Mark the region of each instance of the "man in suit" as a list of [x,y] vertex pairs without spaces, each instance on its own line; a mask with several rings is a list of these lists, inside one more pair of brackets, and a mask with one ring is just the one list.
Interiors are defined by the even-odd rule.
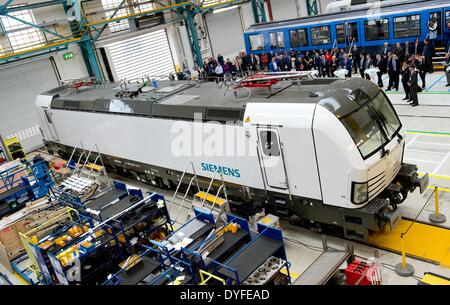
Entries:
[[395,52],[394,52],[399,60],[400,62],[401,67],[402,65],[405,60],[405,51],[402,46],[401,43],[397,43],[396,45]]
[[381,55],[385,57],[388,56],[388,53],[391,52],[391,48],[389,47],[388,42],[385,42],[384,45],[383,49],[381,51]]
[[420,38],[417,38],[414,44],[413,49],[414,54],[412,55],[422,55],[423,50],[423,46],[419,39]]
[[340,67],[343,69],[347,69],[348,72],[347,77],[351,77],[352,75],[352,60],[348,58],[348,55],[346,54],[344,54],[340,64]]
[[423,55],[425,58],[425,63],[427,71],[427,72],[432,73],[434,72],[434,69],[432,59],[435,53],[435,50],[432,44],[430,39],[425,39],[425,44],[423,50]]
[[410,92],[410,96],[412,103],[410,105],[414,107],[419,105],[418,98],[418,88],[419,90],[418,83],[418,75],[414,65],[410,65],[409,67],[410,73],[410,77],[408,83],[409,88]]
[[379,54],[377,54],[376,57],[376,59],[373,65],[379,69],[379,72],[377,73],[378,79],[378,86],[381,88],[385,87],[384,86],[382,78],[382,75],[386,73],[387,68],[387,64],[384,58]]
[[413,55],[414,49],[412,45],[411,46],[407,40],[405,43],[404,53],[405,57],[405,61],[409,61],[407,60]]
[[354,70],[354,73],[357,73],[358,71],[358,62],[360,54],[360,51],[359,51],[357,46],[355,45],[353,45],[351,52],[352,57],[352,61]]
[[409,65],[405,62],[402,67],[401,74],[402,75],[401,80],[405,94],[405,98],[402,99],[408,101],[410,100],[410,91],[408,83],[410,79],[410,74]]
[[389,85],[386,91],[390,91],[393,87],[397,92],[399,87],[400,66],[400,62],[395,54],[392,54],[390,58],[388,60],[388,65],[389,81]]
[[365,71],[373,67],[373,61],[370,54],[367,54],[366,57],[364,65],[364,76],[362,77],[366,77],[365,78],[370,80],[370,76],[365,73]]
[[361,76],[361,78],[365,78],[365,72],[366,62],[366,58],[364,54],[362,53],[361,52],[360,57],[358,60],[358,64]]

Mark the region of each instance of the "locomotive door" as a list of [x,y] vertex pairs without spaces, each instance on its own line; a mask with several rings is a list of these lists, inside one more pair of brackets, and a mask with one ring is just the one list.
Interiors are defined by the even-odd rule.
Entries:
[[257,127],[258,141],[258,147],[260,162],[265,177],[266,185],[272,188],[288,190],[288,184],[282,149],[282,144],[280,141],[279,133],[277,128],[267,128]]

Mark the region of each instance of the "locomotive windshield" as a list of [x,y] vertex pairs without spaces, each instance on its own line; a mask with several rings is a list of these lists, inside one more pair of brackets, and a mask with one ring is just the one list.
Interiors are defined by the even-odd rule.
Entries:
[[393,139],[401,127],[401,123],[392,105],[387,98],[384,93],[380,90],[378,94],[373,99],[361,100],[357,101],[362,105],[358,110],[342,118],[341,120],[353,139],[364,159],[369,157],[378,151],[386,144]]

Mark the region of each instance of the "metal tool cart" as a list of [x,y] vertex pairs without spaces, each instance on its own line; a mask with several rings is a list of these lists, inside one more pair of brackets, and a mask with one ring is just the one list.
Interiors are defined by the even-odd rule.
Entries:
[[37,244],[39,241],[44,239],[60,228],[67,226],[81,220],[79,212],[71,207],[61,207],[58,202],[53,201],[46,208],[36,210],[35,212],[28,215],[29,219],[39,218],[42,217],[42,221],[32,226],[26,231],[22,232],[18,232],[19,237],[25,253],[23,253],[11,262],[11,266],[16,273],[31,285],[41,284],[39,278],[42,278],[39,268],[32,249],[32,244]]
[[87,232],[94,227],[94,223],[90,217],[79,215],[79,218],[60,227],[55,229],[47,236],[42,238],[36,243],[31,240],[28,241],[29,245],[30,258],[35,262],[37,266],[41,284],[51,284],[59,282],[53,269],[53,268],[49,253],[57,254],[62,252],[72,246],[77,245],[80,240],[80,236]]
[[291,284],[289,269],[290,264],[287,259],[281,230],[266,226],[262,224],[258,224],[258,234],[247,244],[236,252],[222,263],[213,260],[212,265],[216,265],[213,272],[211,274],[224,279],[225,284],[240,284],[251,285],[274,284]]
[[113,275],[109,276],[107,281],[103,284],[110,285],[161,285],[171,281],[177,277],[182,277],[184,284],[189,283],[192,278],[192,270],[189,265],[175,258],[167,256],[167,254],[151,246],[141,245],[141,254],[128,257],[121,265],[120,271]]
[[181,248],[194,248],[205,240],[216,227],[214,216],[212,213],[198,208],[194,208],[194,217],[187,222],[171,234],[158,246],[170,256],[176,257],[181,254]]
[[47,195],[49,189],[54,183],[46,162],[40,158],[34,158],[33,160],[25,162],[17,162],[17,164],[12,164],[0,173],[0,217],[8,215],[20,209],[26,205],[26,203],[37,199]]
[[200,273],[209,272],[213,272],[216,266],[213,262],[223,263],[235,253],[251,241],[251,235],[248,222],[245,219],[228,214],[226,223],[207,236],[208,237],[194,247],[185,247],[181,248],[181,253],[180,257],[185,261],[189,263],[196,272],[198,282],[200,282]]
[[[43,275],[45,276],[47,284],[54,284],[58,283],[63,285],[74,284],[95,284],[103,282],[108,274],[118,269],[118,264],[128,255],[124,243],[119,240],[119,235],[124,232],[118,232],[110,225],[104,224],[94,227],[91,220],[84,218],[82,222],[65,228],[54,235],[33,246],[39,266]],[[75,236],[73,239],[68,239],[68,235]]]

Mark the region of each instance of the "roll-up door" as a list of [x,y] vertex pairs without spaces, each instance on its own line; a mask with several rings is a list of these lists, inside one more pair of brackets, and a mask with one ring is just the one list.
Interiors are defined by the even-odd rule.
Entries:
[[116,81],[124,79],[131,80],[138,80],[147,75],[157,77],[165,77],[170,73],[175,72],[173,59],[167,36],[165,29],[160,30],[117,42],[112,43],[105,46],[108,51],[111,60],[110,64]]
[[36,96],[48,90],[55,88],[59,86],[55,72],[49,58],[35,60],[29,61],[18,64],[7,64],[0,66],[0,132],[4,138],[15,136],[19,137],[26,152],[28,152],[42,146],[42,137],[39,127],[39,118],[35,103]]

